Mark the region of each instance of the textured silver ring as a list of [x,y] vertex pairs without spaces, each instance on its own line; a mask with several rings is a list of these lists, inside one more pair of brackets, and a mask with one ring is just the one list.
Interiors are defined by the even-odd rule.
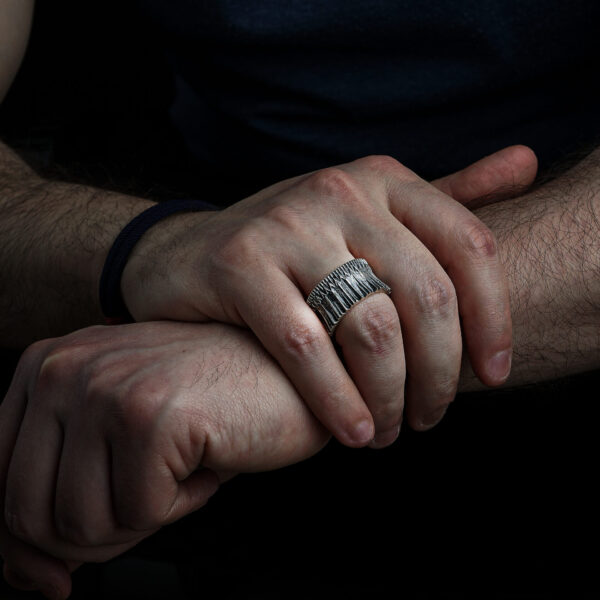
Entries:
[[313,288],[306,301],[320,319],[330,335],[333,336],[336,328],[343,317],[354,305],[372,294],[380,292],[391,294],[391,288],[376,277],[367,261],[361,258],[355,258],[341,265],[332,271]]

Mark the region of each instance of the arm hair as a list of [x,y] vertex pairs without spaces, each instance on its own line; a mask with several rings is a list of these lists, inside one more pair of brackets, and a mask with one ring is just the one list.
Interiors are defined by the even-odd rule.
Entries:
[[[519,198],[478,209],[476,214],[496,235],[502,260],[509,279],[514,338],[513,365],[506,387],[535,383],[600,368],[600,150],[595,150],[575,166]],[[482,389],[465,359],[460,388],[461,392]]]

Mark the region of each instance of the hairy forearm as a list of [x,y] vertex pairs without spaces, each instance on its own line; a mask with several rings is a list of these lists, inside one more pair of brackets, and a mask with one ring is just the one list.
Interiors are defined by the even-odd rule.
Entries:
[[[513,369],[505,387],[534,383],[589,370],[600,368],[600,150],[596,150],[576,166],[555,180],[517,199],[484,207],[474,212],[494,231],[509,279],[514,338]],[[482,389],[465,360],[460,387],[461,392]]]
[[36,174],[13,152],[0,141],[0,347],[23,347],[37,339],[64,334],[78,328],[100,322],[101,318],[97,288],[104,259],[112,242],[120,230],[130,219],[153,202],[85,186],[47,181]]

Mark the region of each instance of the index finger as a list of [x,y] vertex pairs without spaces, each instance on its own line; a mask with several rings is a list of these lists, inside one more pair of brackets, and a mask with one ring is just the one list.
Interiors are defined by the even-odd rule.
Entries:
[[466,345],[471,363],[476,374],[487,385],[501,385],[507,378],[510,371],[512,352],[512,327],[508,283],[493,234],[481,221],[466,208],[446,196],[424,181],[419,179],[408,182],[393,182],[389,183],[390,205],[392,213],[408,227],[429,249],[449,275],[456,289]]
[[58,590],[66,598],[71,592],[71,579],[64,563],[25,543],[10,534],[6,526],[4,516],[4,501],[7,475],[14,448],[27,406],[27,386],[25,365],[30,361],[35,350],[29,350],[22,357],[10,387],[0,407],[0,553],[4,559],[4,576],[11,586],[24,590],[41,589],[47,592]]
[[524,192],[533,182],[537,173],[537,158],[534,152],[526,146],[518,145],[505,148],[481,159],[461,170],[431,182],[436,188],[472,210],[481,206],[517,196]]

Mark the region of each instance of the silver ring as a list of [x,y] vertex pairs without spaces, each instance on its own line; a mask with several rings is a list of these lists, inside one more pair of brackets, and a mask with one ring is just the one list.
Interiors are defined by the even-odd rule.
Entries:
[[356,304],[372,294],[380,292],[391,294],[391,288],[376,277],[367,261],[361,258],[355,258],[337,267],[317,284],[310,293],[306,301],[320,319],[330,335],[332,337],[337,326],[345,314]]

